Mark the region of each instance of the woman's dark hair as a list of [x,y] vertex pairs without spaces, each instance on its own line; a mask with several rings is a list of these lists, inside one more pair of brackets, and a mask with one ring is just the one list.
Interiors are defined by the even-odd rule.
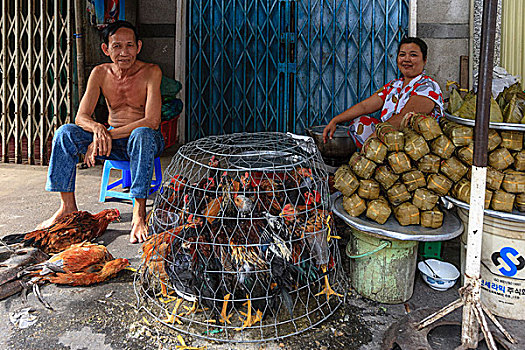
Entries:
[[426,43],[421,39],[416,37],[404,37],[399,44],[398,48],[397,53],[399,56],[400,49],[403,44],[408,44],[413,43],[419,46],[420,49],[422,53],[423,58],[426,62],[428,48]]
[[127,21],[119,20],[114,22],[107,25],[102,31],[103,40],[106,45],[109,43],[109,37],[114,34],[118,29],[123,28],[128,28],[132,30],[133,30],[135,38],[136,43],[137,43],[139,39],[138,37],[138,33],[134,25]]

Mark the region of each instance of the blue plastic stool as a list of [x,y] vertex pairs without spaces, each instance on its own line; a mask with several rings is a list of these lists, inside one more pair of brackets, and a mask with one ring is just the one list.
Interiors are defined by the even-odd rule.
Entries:
[[[129,192],[112,191],[111,189],[120,185],[124,188],[129,188],[131,185],[131,180],[130,165],[129,161],[106,160],[104,164],[99,201],[104,203],[106,197],[112,197],[132,200],[134,205],[135,201],[132,197]],[[154,171],[155,177],[152,181],[148,196],[158,190],[162,182],[162,171],[160,159],[158,156],[154,161]],[[111,169],[118,169],[122,171],[122,177],[118,180],[110,184],[109,181],[110,173]]]

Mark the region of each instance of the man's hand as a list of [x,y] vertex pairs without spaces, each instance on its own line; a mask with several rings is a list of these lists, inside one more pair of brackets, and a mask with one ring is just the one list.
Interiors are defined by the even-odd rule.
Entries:
[[111,152],[112,144],[112,138],[108,130],[101,124],[97,123],[93,128],[93,144],[92,142],[93,148],[94,156],[109,156]]
[[94,148],[94,143],[92,142],[88,147],[84,157],[84,163],[89,167],[91,167],[95,165],[95,156],[96,156]]

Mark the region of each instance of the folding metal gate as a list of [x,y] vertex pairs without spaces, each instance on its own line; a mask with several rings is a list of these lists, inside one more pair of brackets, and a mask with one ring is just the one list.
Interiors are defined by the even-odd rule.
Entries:
[[398,42],[408,32],[408,0],[283,0],[279,1],[207,0],[189,0],[189,56],[188,60],[187,139],[192,140],[208,135],[247,131],[289,131],[302,134],[307,126],[328,122],[335,115],[368,96],[397,75],[396,54]]
[[46,164],[49,150],[49,143],[57,127],[70,120],[72,83],[71,74],[72,48],[70,16],[71,12],[71,0],[1,0],[0,27],[1,32],[0,43],[0,65],[2,81],[0,87],[1,104],[0,133],[1,162],[13,161],[19,163],[26,161],[30,164]]

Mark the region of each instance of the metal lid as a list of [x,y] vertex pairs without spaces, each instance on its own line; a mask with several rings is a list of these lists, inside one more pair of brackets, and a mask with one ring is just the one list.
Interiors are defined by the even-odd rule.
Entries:
[[[337,125],[333,137],[349,137],[348,132],[348,127],[340,125]],[[311,132],[314,134],[322,135],[325,127],[327,126],[325,125],[321,125],[319,126],[314,126],[310,128]]]

